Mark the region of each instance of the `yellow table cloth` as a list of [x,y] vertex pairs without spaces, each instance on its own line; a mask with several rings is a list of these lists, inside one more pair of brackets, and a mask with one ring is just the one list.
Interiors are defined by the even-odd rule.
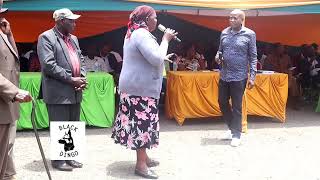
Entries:
[[[197,118],[206,117],[221,116],[221,113],[218,102],[218,92],[219,72],[201,72],[179,71],[170,71],[167,75],[167,82],[166,103],[165,107],[166,115],[169,119],[175,118],[180,126],[184,123],[185,118]],[[273,74],[257,74],[254,88],[250,90],[246,89],[243,101],[243,131],[246,132],[247,128],[247,114],[252,115],[264,116],[276,118],[281,122],[285,122],[286,116],[286,106],[288,94],[288,74],[275,73]]]

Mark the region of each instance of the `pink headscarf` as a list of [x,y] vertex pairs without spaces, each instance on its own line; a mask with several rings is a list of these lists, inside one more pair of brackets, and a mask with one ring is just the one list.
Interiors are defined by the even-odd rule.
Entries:
[[148,28],[146,24],[146,18],[154,14],[156,14],[155,10],[151,7],[149,6],[143,5],[135,8],[135,10],[131,13],[129,17],[128,28],[126,35],[126,38],[130,38],[131,35],[133,31],[140,28],[144,28],[148,30]]

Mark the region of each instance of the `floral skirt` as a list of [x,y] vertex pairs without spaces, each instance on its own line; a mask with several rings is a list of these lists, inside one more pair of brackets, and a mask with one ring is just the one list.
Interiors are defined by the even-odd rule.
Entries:
[[154,98],[148,97],[144,97],[131,95],[124,93],[120,93],[119,110],[115,120],[111,137],[114,139],[115,143],[119,143],[133,150],[136,150],[142,148],[148,148],[150,149],[157,146],[159,143],[159,127],[158,104],[158,100]]

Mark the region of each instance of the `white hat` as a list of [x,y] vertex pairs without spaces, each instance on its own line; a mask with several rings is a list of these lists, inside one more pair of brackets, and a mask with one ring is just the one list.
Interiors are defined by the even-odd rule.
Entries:
[[8,11],[8,9],[6,8],[2,8],[3,4],[3,0],[1,0],[0,3],[0,13],[3,13]]
[[63,19],[72,19],[74,20],[79,18],[80,16],[81,15],[73,14],[72,11],[66,8],[64,8],[54,11],[53,15],[53,19],[56,21]]

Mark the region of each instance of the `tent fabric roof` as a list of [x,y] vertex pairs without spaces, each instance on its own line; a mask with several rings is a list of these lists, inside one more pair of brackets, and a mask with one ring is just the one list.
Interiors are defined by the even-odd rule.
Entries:
[[[130,12],[137,6],[143,3],[115,0],[18,0],[5,2],[3,6],[9,8],[9,12],[3,15],[9,20],[17,42],[31,42],[35,41],[40,33],[53,27],[52,11],[66,6],[82,16],[77,22],[77,27],[75,33],[79,38],[89,37],[111,31],[121,27],[126,26]],[[314,5],[286,7],[257,10],[256,14],[253,9],[248,14],[246,26],[256,31],[258,40],[270,42],[281,42],[288,45],[299,45],[303,43],[320,42],[320,37],[318,34],[320,31],[320,24],[316,23],[320,18],[320,5],[316,4]],[[166,10],[165,12],[179,18],[210,29],[220,31],[227,26],[228,21],[226,17],[221,16],[217,16],[217,9],[156,4],[150,4],[157,10]],[[309,13],[316,12],[319,14],[309,14],[299,15],[299,13]],[[227,12],[218,12],[226,16],[228,16]],[[286,12],[292,12],[285,16]],[[229,1],[227,0],[215,0],[218,1]],[[175,0],[178,1],[188,1],[186,0]],[[242,0],[245,1],[253,1],[251,0]],[[299,0],[290,0],[293,1],[301,1]],[[271,13],[277,11],[279,13]]]
[[[301,15],[279,16],[250,16],[246,18],[246,26],[255,31],[257,35],[257,40],[268,42],[279,42],[288,45],[298,46],[305,43],[311,43],[315,42],[320,43],[320,38],[319,34],[320,30],[320,24],[315,22],[315,20],[320,19],[320,14],[299,14]],[[114,12],[107,11],[103,12],[99,11],[75,11],[75,13],[82,15],[76,23],[77,24],[75,34],[80,38],[90,37],[114,30],[126,26],[130,12],[126,11],[118,11]],[[18,11],[5,14],[5,18],[9,20],[16,42],[34,42],[40,34],[54,26],[54,22],[52,18],[52,12],[22,12]],[[190,22],[219,32],[229,25],[227,17],[219,16],[203,16],[184,14],[176,14],[169,13],[178,19]],[[174,25],[170,25],[179,32],[184,30],[183,27],[177,27]],[[168,22],[164,21],[160,21],[164,26],[168,26]],[[185,36],[192,36],[192,34],[188,34]],[[165,16],[168,13],[164,13]]]
[[[14,35],[17,42],[31,42],[36,41],[39,35],[46,30],[51,29],[54,25],[54,21],[52,17],[52,12],[44,11],[46,12],[25,12],[18,11],[14,12],[9,12],[5,14],[5,18],[10,22],[10,25]],[[113,12],[107,11],[103,12],[99,11],[91,11],[87,12],[73,11],[77,14],[80,14],[81,16],[76,22],[76,28],[74,33],[80,38],[90,37],[107,32],[111,31],[124,26],[128,23],[129,13],[128,11],[121,11]]]
[[320,5],[318,4],[314,4],[316,5],[311,5],[295,6],[284,7],[272,8],[267,8],[262,10],[277,11],[293,12],[309,14],[319,14],[320,12]]
[[272,8],[297,7],[298,6],[316,5],[320,5],[320,1],[318,0],[240,0],[242,1],[236,0],[126,0],[128,1],[137,2],[152,3],[168,5],[188,6],[193,7],[213,8],[228,9],[233,9],[237,8],[242,9],[251,9]]
[[158,10],[196,10],[198,9],[203,10],[232,9],[236,8],[247,9],[258,9],[262,11],[281,11],[285,12],[308,13],[320,13],[320,1],[312,0],[243,0],[239,1],[231,0],[90,0],[92,1],[86,0],[16,0],[12,1],[7,1],[4,3],[4,7],[9,8],[10,11],[53,11],[60,8],[67,7],[72,10],[83,11],[132,11],[137,6],[143,4],[149,5]]
[[[4,7],[9,9],[11,11],[54,11],[54,10],[67,7],[75,11],[132,11],[136,7],[142,4],[141,2],[131,2],[120,0],[16,0],[12,1],[4,2]],[[169,10],[192,9],[198,9],[195,7],[187,7],[183,6],[167,5],[154,4],[142,3],[151,6],[157,10]]]
[[[320,19],[320,14],[297,14],[299,15],[281,16],[269,16],[247,17],[246,20],[245,26],[255,31],[257,36],[257,40],[267,42],[274,43],[279,42],[283,44],[295,46],[299,46],[303,44],[320,43],[320,38],[319,34],[320,28],[320,23],[315,23],[315,19]],[[182,14],[171,14],[178,18],[213,30],[220,31],[229,26],[228,21],[226,17],[199,16]],[[180,29],[175,29],[178,31]]]

